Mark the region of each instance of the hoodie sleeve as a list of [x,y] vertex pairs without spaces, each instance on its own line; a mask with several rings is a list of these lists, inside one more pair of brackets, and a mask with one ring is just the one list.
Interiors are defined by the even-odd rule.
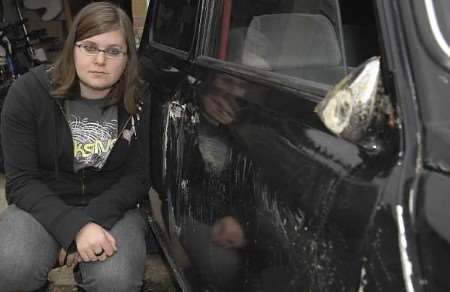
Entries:
[[36,130],[38,113],[36,112],[38,108],[34,103],[38,97],[32,96],[31,91],[38,96],[39,92],[27,87],[37,86],[23,80],[24,77],[14,82],[7,95],[2,109],[1,120],[1,141],[3,148],[6,178],[7,198],[9,204],[14,204],[32,215],[64,248],[68,248],[72,243],[79,229],[89,222],[94,221],[82,210],[66,205],[41,179],[42,174],[39,167]]
[[150,148],[149,144],[150,124],[150,95],[148,90],[144,95],[143,109],[140,114],[140,120],[136,127],[137,135],[134,136],[134,140],[131,144],[126,162],[124,176],[109,188],[90,201],[86,209],[87,214],[94,219],[95,222],[108,229],[110,229],[124,214],[128,210],[136,207],[139,202],[148,194],[150,187],[150,174],[149,170],[150,160],[149,156]]

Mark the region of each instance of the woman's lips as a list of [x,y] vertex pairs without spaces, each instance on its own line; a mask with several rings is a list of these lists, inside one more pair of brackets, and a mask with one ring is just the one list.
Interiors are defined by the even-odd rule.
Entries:
[[96,71],[90,71],[89,73],[94,76],[97,77],[102,77],[107,75],[107,73],[106,72]]

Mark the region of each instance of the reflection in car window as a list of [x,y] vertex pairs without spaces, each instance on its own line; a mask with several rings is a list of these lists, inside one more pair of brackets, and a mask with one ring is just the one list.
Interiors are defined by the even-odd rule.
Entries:
[[198,0],[162,0],[158,2],[156,14],[156,20],[153,38],[153,41],[184,51],[189,51],[191,46],[194,33],[194,29],[196,10]]
[[450,45],[450,1],[446,0],[436,0],[435,2],[434,0],[435,6],[436,14],[440,29],[448,45],[449,43]]
[[[291,77],[310,80],[327,84],[334,84],[344,76],[348,70],[377,53],[377,45],[374,21],[362,19],[357,16],[361,14],[360,8],[367,10],[370,5],[363,7],[356,1],[339,1],[347,4],[339,6],[337,0],[293,0],[289,1],[261,0],[235,1],[223,0],[224,7],[222,14],[221,26],[212,37],[220,40],[215,51],[210,53],[216,58]],[[340,13],[343,15],[342,28],[338,22]],[[352,15],[348,15],[347,10],[352,11]],[[349,48],[344,52],[343,47]]]

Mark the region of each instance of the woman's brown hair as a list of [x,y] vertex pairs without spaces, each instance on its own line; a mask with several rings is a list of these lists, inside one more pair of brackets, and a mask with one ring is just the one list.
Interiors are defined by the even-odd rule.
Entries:
[[50,75],[53,86],[52,95],[57,96],[68,97],[74,95],[79,89],[79,80],[76,72],[74,60],[74,49],[76,42],[89,38],[96,35],[122,29],[127,46],[127,63],[125,69],[120,78],[108,94],[109,104],[115,104],[123,100],[126,109],[128,113],[133,114],[137,113],[137,86],[138,82],[137,55],[135,46],[134,33],[131,21],[126,13],[120,8],[109,2],[94,2],[87,5],[81,9],[74,19],[60,56],[55,63]]

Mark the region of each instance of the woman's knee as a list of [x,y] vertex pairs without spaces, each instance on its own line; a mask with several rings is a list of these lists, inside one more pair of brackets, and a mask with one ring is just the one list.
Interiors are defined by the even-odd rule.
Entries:
[[80,286],[88,292],[93,291],[115,291],[119,292],[124,291],[139,291],[143,283],[144,273],[144,266],[139,263],[110,263],[106,262],[88,263],[83,267],[80,266],[81,274],[81,281]]
[[78,281],[81,287],[87,291],[139,291],[143,281],[146,253],[144,221],[142,217],[137,211],[133,211],[127,212],[123,218],[117,222],[110,232],[117,242],[118,250],[113,256],[102,262],[84,263],[80,264],[81,279]]
[[11,248],[6,249],[0,248],[0,291],[4,292],[11,291],[30,291],[35,290],[41,287],[46,283],[49,270],[49,267],[43,266],[39,258],[31,253],[26,251],[12,251]]
[[46,231],[27,213],[14,206],[9,206],[2,215],[0,221],[0,291],[28,291],[36,289],[45,284],[48,274],[56,260],[58,245]]

